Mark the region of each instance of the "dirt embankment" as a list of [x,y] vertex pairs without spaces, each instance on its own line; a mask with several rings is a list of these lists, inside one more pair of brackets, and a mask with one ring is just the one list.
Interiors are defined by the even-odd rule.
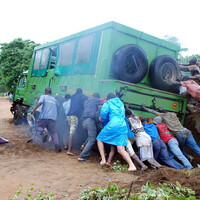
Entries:
[[[174,170],[166,167],[159,170],[148,170],[142,173],[139,171],[134,174],[130,174],[125,172],[114,172],[109,169],[101,169],[97,162],[99,158],[96,154],[92,154],[90,162],[79,163],[77,160],[77,156],[71,157],[67,156],[65,150],[60,153],[55,153],[53,149],[30,143],[26,143],[28,128],[24,125],[14,126],[12,122],[12,116],[9,110],[10,104],[7,98],[0,98],[0,108],[1,112],[0,121],[0,136],[7,138],[10,142],[6,145],[0,145],[0,199],[5,200],[13,196],[17,190],[19,184],[23,184],[23,189],[22,193],[25,194],[28,187],[33,183],[35,189],[41,189],[46,193],[56,193],[56,200],[64,200],[77,199],[81,191],[86,187],[106,186],[109,180],[114,183],[116,183],[123,187],[129,187],[133,179],[134,181],[133,189],[138,189],[149,180],[156,187],[159,183],[170,182],[174,183],[178,180],[182,186],[190,187],[191,189],[195,190],[197,194],[200,194],[200,175],[194,175],[187,177],[180,171]],[[195,160],[193,164],[196,166],[200,161],[193,152],[191,152],[194,157],[195,155]],[[200,141],[198,133],[194,132],[194,136]]]

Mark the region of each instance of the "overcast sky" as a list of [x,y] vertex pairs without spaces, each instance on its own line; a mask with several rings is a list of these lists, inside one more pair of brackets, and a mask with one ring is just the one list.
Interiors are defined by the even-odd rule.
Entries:
[[200,54],[200,26],[199,22],[200,14],[200,0],[126,0],[54,0],[0,0],[0,5],[1,9],[0,14],[0,43],[9,42],[16,38],[29,39],[41,44],[55,40],[92,27],[111,21],[115,21],[157,37],[162,38],[166,35],[174,36],[178,38],[182,47],[189,48],[188,55],[195,54]]

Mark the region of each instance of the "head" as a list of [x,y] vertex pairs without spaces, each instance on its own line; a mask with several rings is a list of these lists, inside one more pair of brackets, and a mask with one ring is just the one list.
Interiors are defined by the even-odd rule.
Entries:
[[163,113],[167,113],[168,112],[161,107],[158,108],[159,112]]
[[130,109],[126,108],[125,109],[125,114],[128,119],[132,114],[132,111]]
[[117,96],[113,93],[109,93],[107,96],[107,100],[109,100],[116,97]]
[[71,95],[70,94],[66,94],[65,97],[66,102],[67,100],[71,99]]
[[189,62],[190,65],[195,65],[197,62],[197,58],[195,57],[193,57]]
[[50,95],[52,94],[51,88],[50,87],[45,89],[45,94]]
[[192,77],[193,76],[198,75],[200,74],[198,70],[194,70],[192,71],[191,72]]
[[76,90],[76,94],[82,94],[83,92],[81,88],[77,88]]
[[99,93],[94,93],[93,92],[92,97],[96,98],[100,98],[100,97]]
[[156,116],[153,120],[153,122],[155,125],[163,123],[162,122],[162,118],[160,116]]
[[141,120],[141,121],[143,125],[147,123],[149,123],[149,118],[144,118],[142,119]]

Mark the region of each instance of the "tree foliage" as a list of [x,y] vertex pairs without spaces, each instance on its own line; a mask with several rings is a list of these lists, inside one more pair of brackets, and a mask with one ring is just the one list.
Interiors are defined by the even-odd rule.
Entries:
[[[166,35],[164,36],[164,40],[165,40],[178,45],[181,47],[181,44],[178,38],[173,36]],[[181,48],[179,54],[180,57],[181,53],[181,52],[185,52],[188,51],[188,48]]]
[[[182,52],[184,52],[188,51],[188,48],[181,48],[178,56],[178,58],[179,62],[184,63],[189,63],[189,60],[194,57],[196,57],[199,62],[200,62],[200,54],[194,54],[190,56],[184,56],[183,57]],[[166,40],[172,43],[179,45],[181,47],[181,44],[178,38],[173,36],[165,35],[164,40]]]
[[14,77],[19,76],[21,72],[22,72],[28,69],[32,55],[34,49],[38,44],[30,40],[23,40],[20,38],[16,39],[15,39],[9,43],[2,43],[0,47],[0,86],[7,89],[7,90],[11,90],[11,87]]

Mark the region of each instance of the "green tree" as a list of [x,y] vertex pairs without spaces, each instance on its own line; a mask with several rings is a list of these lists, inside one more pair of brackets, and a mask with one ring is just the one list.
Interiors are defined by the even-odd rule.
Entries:
[[[188,51],[188,48],[181,48],[178,56],[178,59],[180,63],[189,63],[189,60],[194,57],[196,57],[199,62],[200,62],[200,56],[199,54],[195,54],[190,56],[184,56],[183,57],[182,52],[184,52]],[[181,46],[181,44],[178,38],[173,36],[166,35],[164,38],[164,40],[166,40],[170,42],[178,45]]]
[[[164,41],[165,40],[178,45],[181,47],[181,44],[178,38],[174,36],[165,35],[164,37]],[[179,57],[179,58],[182,57],[181,53],[184,52],[188,51],[188,48],[180,48]]]
[[30,40],[23,40],[20,38],[16,39],[15,39],[9,43],[4,43],[0,44],[0,86],[7,89],[7,90],[11,90],[12,89],[12,85],[14,78],[15,77],[20,75],[20,73],[28,69],[32,55],[34,49],[38,44]]

